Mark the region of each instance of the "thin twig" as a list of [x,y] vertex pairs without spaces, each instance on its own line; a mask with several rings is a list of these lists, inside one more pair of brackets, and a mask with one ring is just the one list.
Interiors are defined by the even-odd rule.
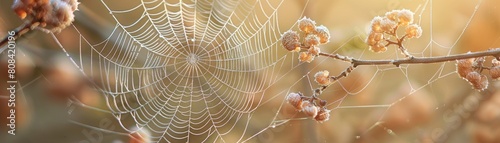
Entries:
[[[475,52],[460,54],[446,56],[426,57],[417,57],[401,59],[383,60],[368,60],[356,59],[335,54],[321,53],[318,55],[337,59],[342,59],[340,60],[351,62],[351,64],[355,67],[362,65],[393,65],[398,66],[402,64],[413,64],[436,63],[445,62],[463,59],[474,58],[488,56],[496,57],[496,58],[500,57],[500,48],[490,50],[486,51]],[[343,60],[346,59],[348,60]]]
[[[0,47],[4,47],[3,46],[8,43],[9,39],[10,36],[11,36],[15,39],[17,39],[23,35],[31,31],[36,27],[38,26],[39,22],[28,22],[26,23],[25,23],[16,28],[14,31],[15,32],[14,35],[9,35],[5,36],[0,43]],[[2,49],[4,48],[0,48]]]

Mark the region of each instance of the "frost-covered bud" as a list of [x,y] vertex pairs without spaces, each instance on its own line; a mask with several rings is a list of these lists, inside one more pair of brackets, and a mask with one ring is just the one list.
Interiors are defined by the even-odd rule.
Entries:
[[[370,35],[369,33],[367,38],[366,36],[366,40],[365,43],[371,46],[372,45],[374,45],[378,43],[378,42],[379,41],[375,40],[375,36],[377,35],[374,35],[378,33],[373,32],[370,32]],[[378,34],[382,34],[383,33],[379,33]]]
[[330,110],[329,110],[324,107],[320,109],[317,114],[317,115],[313,118],[317,121],[321,123],[325,121],[328,121],[330,116]]
[[302,94],[300,93],[294,93],[292,92],[291,94],[290,92],[286,98],[287,102],[292,105],[295,109],[300,110],[298,111],[302,110],[303,106],[302,102],[303,102],[302,98]]
[[74,11],[78,10],[78,6],[80,3],[76,0],[61,0],[69,4],[70,7],[71,5],[71,10]]
[[492,66],[495,67],[500,67],[500,61],[498,61],[495,57],[492,61]]
[[310,102],[306,100],[306,101],[303,102],[303,107],[302,112],[303,110],[305,114],[311,117],[316,117],[317,114],[319,109],[318,108],[317,106]]
[[319,85],[324,86],[329,85],[331,83],[329,75],[329,72],[326,70],[322,71],[320,71],[316,73],[314,77],[315,77],[315,80]]
[[310,62],[314,60],[315,56],[312,55],[307,52],[301,52],[299,55],[299,61],[304,62],[310,63]]
[[311,47],[308,49],[308,53],[311,55],[316,56],[318,56],[320,52],[320,48],[316,46],[312,46],[314,47]]
[[383,40],[384,36],[384,34],[382,33],[373,33],[373,37],[376,42],[377,40],[377,43],[382,40]]
[[398,18],[398,16],[400,12],[400,10],[393,10],[389,12],[387,12],[385,13],[385,17],[389,19],[390,20],[395,22]]
[[470,59],[465,59],[457,60],[457,73],[458,73],[460,77],[465,78],[466,78],[467,75],[473,71],[473,66],[472,68],[475,59],[473,58],[468,58]]
[[320,43],[323,44],[328,43],[330,38],[330,34],[328,28],[322,25],[315,27],[315,31],[314,34],[316,34],[320,39]]
[[386,32],[390,32],[394,30],[393,29],[397,26],[396,22],[393,21],[387,18],[383,18],[381,22],[380,21],[380,26],[382,30],[382,31]]
[[306,46],[309,46],[310,47],[319,45],[320,41],[320,39],[317,35],[313,34],[308,34],[305,38],[305,42]]
[[493,78],[491,79],[498,80],[500,79],[500,67],[498,66],[494,66],[496,67],[493,67],[489,70],[490,74],[490,76]]
[[472,85],[474,89],[479,90],[483,90],[487,88],[488,86],[488,80],[486,76],[479,73],[475,71],[468,73],[466,77],[467,81]]
[[402,9],[404,10],[400,10],[398,16],[398,21],[400,26],[406,26],[412,23],[413,23],[413,19],[414,13],[411,11],[407,9]]
[[288,30],[290,31],[287,31],[282,35],[281,39],[283,47],[289,51],[293,52],[297,52],[300,51],[300,44],[299,39],[300,39],[299,35],[296,31]]
[[76,0],[15,0],[12,6],[12,8],[21,19],[24,19],[29,16],[34,22],[40,22],[39,26],[49,31],[58,32],[71,24],[74,20],[74,16],[73,12],[77,10],[79,2]]
[[375,17],[374,17],[371,22],[371,32],[374,32],[379,33],[383,32],[381,25],[381,23],[383,20],[383,18],[379,16]]
[[309,18],[304,17],[298,21],[298,26],[301,31],[305,33],[311,33],[315,31],[316,24],[317,23]]
[[320,100],[319,104],[321,105],[319,106],[323,106],[321,107],[326,106],[327,102],[326,100]]
[[416,24],[413,24],[409,25],[406,29],[406,34],[407,38],[419,38],[422,34],[422,30],[420,26]]
[[387,47],[381,43],[377,43],[377,44],[369,46],[369,50],[376,53],[381,53],[386,51],[387,49]]

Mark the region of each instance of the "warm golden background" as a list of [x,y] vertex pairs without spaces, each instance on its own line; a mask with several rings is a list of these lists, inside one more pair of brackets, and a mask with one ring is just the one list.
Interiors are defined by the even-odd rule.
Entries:
[[[297,112],[283,100],[288,92],[302,92],[309,95],[314,87],[312,78],[317,71],[329,70],[331,74],[337,74],[345,69],[349,64],[321,57],[309,64],[298,64],[297,54],[288,53],[277,44],[273,44],[279,51],[273,54],[275,58],[285,58],[283,66],[277,66],[278,69],[260,71],[255,73],[266,90],[257,92],[253,95],[255,99],[265,101],[249,105],[255,110],[241,115],[245,118],[251,115],[251,119],[245,122],[236,122],[234,128],[222,138],[227,142],[241,141],[241,137],[249,142],[432,142],[500,142],[500,94],[498,81],[492,81],[488,90],[481,92],[473,90],[467,82],[459,78],[454,71],[454,63],[418,65],[404,65],[400,68],[389,66],[358,67],[349,77],[341,80],[325,91],[320,97],[327,100],[332,111],[330,121],[318,123]],[[17,136],[6,135],[5,127],[7,114],[6,99],[6,90],[0,90],[0,142],[22,143],[27,142],[76,142],[80,143],[93,142],[135,142],[138,135],[134,133],[126,133],[111,114],[89,108],[93,107],[108,110],[104,94],[93,87],[114,86],[119,83],[101,82],[103,76],[84,77],[80,71],[70,60],[70,56],[78,63],[80,58],[88,57],[91,52],[85,49],[88,45],[80,43],[80,34],[94,44],[106,39],[116,23],[107,10],[100,1],[81,1],[81,10],[76,12],[75,25],[53,35],[38,31],[31,32],[17,41],[17,75],[20,83],[17,94]],[[363,42],[367,34],[369,23],[373,17],[394,9],[409,9],[415,12],[415,21],[423,27],[423,34],[422,38],[407,40],[406,45],[410,52],[416,56],[438,56],[462,53],[469,51],[481,51],[500,46],[500,0],[442,0],[438,1],[422,0],[380,0],[374,1],[330,0],[286,0],[282,1],[270,0],[271,5],[282,2],[278,10],[278,20],[276,28],[269,33],[281,33],[289,29],[297,30],[295,23],[299,18],[306,16],[329,28],[332,37],[327,45],[322,46],[323,52],[336,53],[364,59],[391,59],[404,57],[395,49],[391,48],[385,53],[379,54],[371,53]],[[0,37],[6,36],[8,31],[19,26],[22,22],[10,9],[13,0],[0,1]],[[5,89],[6,61],[6,52],[0,54],[0,89]],[[107,1],[106,3],[118,9],[139,2]],[[130,15],[121,15],[124,22],[132,22],[141,14],[131,12]],[[83,63],[85,67],[98,66],[95,58],[93,62]],[[204,137],[190,135],[191,141],[202,141]],[[124,118],[123,123],[130,125],[132,120]],[[74,101],[85,104],[84,107],[76,105]],[[100,136],[99,140],[89,139],[89,133],[91,138]],[[229,96],[250,96],[248,95],[224,95]],[[269,38],[276,43],[276,37]],[[260,87],[255,84],[248,87]],[[93,81],[91,85],[87,81]]]

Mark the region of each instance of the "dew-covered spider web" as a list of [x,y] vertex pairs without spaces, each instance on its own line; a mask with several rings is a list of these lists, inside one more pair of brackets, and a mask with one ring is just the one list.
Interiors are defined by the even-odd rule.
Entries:
[[[491,81],[488,90],[481,92],[472,89],[468,83],[457,75],[454,62],[427,64],[368,66],[360,66],[345,78],[338,80],[319,96],[328,102],[326,107],[331,110],[330,120],[320,123],[297,111],[284,99],[290,92],[300,92],[309,97],[318,86],[314,81],[314,73],[328,69],[332,75],[337,75],[348,67],[350,63],[318,56],[312,63],[299,62],[297,53],[288,52],[281,45],[281,34],[289,29],[298,31],[296,20],[306,16],[329,28],[332,37],[329,43],[321,46],[322,52],[370,60],[405,58],[396,47],[390,47],[386,53],[372,53],[364,42],[372,19],[394,9],[408,9],[415,12],[415,22],[423,28],[423,37],[406,40],[404,44],[412,55],[419,57],[443,56],[500,47],[500,11],[496,6],[499,2],[492,0],[472,0],[464,2],[423,0],[411,1],[407,0],[401,1],[389,0],[363,3],[344,0],[337,1],[319,0],[307,1],[285,0],[212,0],[204,1],[144,0],[136,1],[103,0],[99,1],[82,1],[80,11],[76,12],[76,22],[59,34],[52,34],[60,50],[66,54],[66,58],[85,78],[90,87],[89,93],[75,95],[67,105],[71,123],[83,127],[81,142],[125,142],[146,140],[150,142],[414,142],[475,141],[478,129],[470,120],[478,119],[483,99],[495,94],[499,83]],[[82,96],[94,95],[90,100]],[[38,80],[46,79],[43,75]]]

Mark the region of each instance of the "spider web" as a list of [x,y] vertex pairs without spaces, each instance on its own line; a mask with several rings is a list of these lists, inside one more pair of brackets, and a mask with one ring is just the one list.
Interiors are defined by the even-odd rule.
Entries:
[[[431,0],[413,1],[384,1],[377,5],[363,4],[358,6],[345,1],[287,1],[283,0],[165,1],[146,0],[136,1],[103,0],[99,2],[82,2],[82,14],[100,16],[105,22],[76,15],[78,24],[63,31],[73,33],[78,43],[64,44],[61,37],[53,36],[71,61],[89,81],[104,103],[89,105],[75,97],[68,105],[72,123],[111,135],[130,137],[136,140],[146,138],[151,142],[272,142],[277,140],[285,142],[368,142],[380,140],[379,136],[388,136],[390,141],[433,139],[441,141],[444,137],[434,132],[446,133],[452,130],[442,114],[454,109],[449,105],[472,94],[478,94],[464,81],[456,76],[454,62],[423,65],[379,66],[361,66],[346,78],[340,80],[327,89],[320,97],[328,101],[327,108],[333,111],[329,121],[318,123],[302,113],[295,111],[284,99],[289,92],[300,92],[310,96],[315,88],[314,75],[317,71],[328,70],[333,74],[341,73],[350,63],[319,57],[312,63],[298,63],[297,53],[289,53],[281,47],[281,33],[290,29],[297,30],[295,21],[304,16],[310,16],[320,24],[326,24],[333,36],[330,43],[321,47],[323,52],[340,54],[360,59],[401,59],[405,57],[395,48],[390,48],[387,52],[380,54],[371,53],[363,42],[367,35],[369,20],[393,9],[407,8],[415,12],[415,23],[421,25],[424,32],[422,38],[407,40],[405,44],[412,55],[420,57],[441,56],[467,52],[463,44],[477,17],[482,17],[481,10],[492,8],[482,3],[495,3],[490,1],[474,0],[460,6],[450,8],[449,12],[442,10],[450,2],[436,2]],[[482,49],[493,48],[499,44],[500,35],[496,32],[493,38]],[[438,24],[451,19],[460,19],[450,27]],[[349,6],[364,8],[368,10],[349,10],[341,9]],[[445,17],[452,12],[461,12],[458,17]],[[84,32],[97,26],[100,31]],[[324,13],[337,13],[333,17]],[[450,85],[458,88],[450,89]]]

